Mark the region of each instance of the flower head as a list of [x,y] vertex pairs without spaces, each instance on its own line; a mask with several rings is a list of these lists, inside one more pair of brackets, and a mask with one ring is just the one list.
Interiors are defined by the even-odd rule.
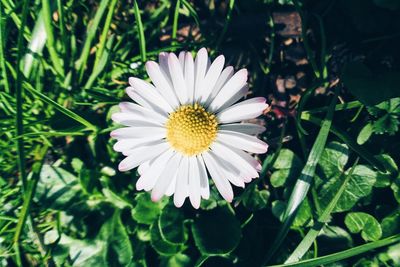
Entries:
[[267,106],[265,98],[257,97],[236,103],[248,93],[246,68],[235,73],[232,66],[224,67],[225,60],[223,55],[217,57],[211,64],[206,49],[202,47],[194,60],[190,52],[181,52],[178,57],[173,53],[160,53],[158,63],[152,61],[146,62],[146,70],[153,84],[137,78],[129,78],[130,87],[125,90],[130,98],[137,103],[125,102],[120,103],[120,113],[113,113],[112,120],[125,126],[112,132],[111,136],[118,140],[113,148],[127,157],[119,163],[119,171],[127,171],[137,167],[140,177],[136,184],[137,189],[151,191],[152,200],[156,201],[165,195],[174,195],[174,202],[177,207],[182,206],[187,196],[194,208],[199,208],[201,199],[209,198],[209,186],[208,173],[224,199],[230,202],[233,198],[232,184],[240,187],[257,177],[261,167],[260,163],[247,152],[260,154],[267,151],[268,145],[254,136],[263,132],[265,128],[260,125],[240,122],[260,116]]

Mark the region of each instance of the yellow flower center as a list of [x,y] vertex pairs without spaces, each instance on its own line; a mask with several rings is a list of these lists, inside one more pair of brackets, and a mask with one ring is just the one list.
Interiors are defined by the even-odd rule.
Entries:
[[189,156],[195,155],[207,150],[216,137],[218,123],[215,115],[208,112],[201,106],[196,103],[193,105],[185,105],[180,107],[172,113],[170,115],[166,124],[167,132],[167,140],[175,150]]

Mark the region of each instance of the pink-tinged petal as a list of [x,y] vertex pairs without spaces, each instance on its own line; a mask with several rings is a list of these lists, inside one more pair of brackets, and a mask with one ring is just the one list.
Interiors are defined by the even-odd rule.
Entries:
[[207,70],[208,64],[208,60],[209,60],[207,51],[205,48],[201,48],[198,52],[195,59],[195,81],[194,88],[195,86],[194,98],[194,102],[198,102],[200,99],[201,93],[203,89],[203,88],[200,87],[203,85],[203,81],[205,77]]
[[172,82],[177,96],[181,104],[185,104],[188,103],[188,93],[186,89],[186,86],[182,68],[178,59],[174,53],[170,53],[168,59],[168,65],[171,77]]
[[225,103],[233,98],[239,91],[243,90],[243,88],[246,84],[248,74],[246,69],[242,69],[233,75],[233,76],[221,89],[217,95],[213,100],[210,105],[209,108],[214,111],[218,112],[221,108],[226,106]]
[[268,149],[268,145],[264,142],[253,136],[252,136],[237,132],[222,130],[220,130],[217,135],[217,141],[230,146],[246,151],[253,153],[261,154],[265,153]]
[[249,99],[236,104],[223,110],[217,114],[220,123],[226,123],[237,122],[241,121],[255,118],[261,115],[264,110],[269,106],[266,103],[266,99],[262,97],[257,97],[255,98]]

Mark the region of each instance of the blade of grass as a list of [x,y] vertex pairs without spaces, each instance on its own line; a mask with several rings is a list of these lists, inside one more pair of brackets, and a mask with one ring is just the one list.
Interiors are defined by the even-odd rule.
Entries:
[[[315,224],[309,231],[289,257],[284,263],[291,263],[299,261],[302,258],[312,245],[325,224],[328,222],[331,213],[334,209],[337,203],[344,191],[347,185],[358,162],[359,158],[358,157],[349,172],[346,176],[339,189],[334,196],[322,213]],[[342,172],[342,177],[344,174]]]
[[326,116],[324,120],[320,125],[320,130],[310,152],[309,156],[300,176],[297,180],[288,202],[288,205],[285,212],[283,224],[269,250],[264,262],[266,264],[279,248],[290,229],[291,226],[297,214],[299,207],[305,198],[310,187],[312,179],[314,175],[316,167],[325,146],[332,122],[335,107],[338,95],[338,89],[336,89],[334,98],[331,102]]
[[[335,111],[340,111],[358,108],[362,107],[363,105],[361,102],[357,101],[353,101],[345,103],[341,104],[337,104],[335,108]],[[327,107],[323,107],[321,108],[314,108],[316,109],[302,111],[301,118],[304,116],[308,116],[309,114],[313,114],[327,111]]]
[[[5,14],[6,14],[11,17],[11,18],[14,22],[15,26],[19,29],[21,29],[22,23],[20,16],[15,12],[16,8],[13,2],[10,2],[6,0],[1,0],[2,3],[4,7]],[[30,39],[31,33],[28,27],[23,30],[23,35],[26,40],[29,41]]]
[[93,69],[97,69],[96,68],[103,55],[104,50],[106,46],[109,31],[111,23],[114,13],[117,0],[112,0],[111,4],[110,5],[109,10],[107,14],[105,23],[100,38],[98,50],[97,49],[95,61]]
[[[374,166],[379,170],[383,172],[387,172],[385,168],[380,161],[373,156],[369,151],[359,144],[345,132],[342,130],[332,125],[329,130],[331,132],[344,142],[355,152],[362,158]],[[308,121],[316,125],[320,125],[321,121],[320,119],[310,115],[311,114],[303,114],[301,118],[303,120]]]
[[[17,46],[17,61],[15,88],[16,106],[16,119],[15,117],[16,125],[16,135],[24,135],[23,120],[23,90],[22,83],[24,78],[20,68],[21,66],[20,64],[22,56],[23,50],[23,34],[25,27],[28,13],[29,9],[29,0],[23,0],[23,6],[21,22],[21,27],[19,28]],[[26,177],[25,162],[24,139],[22,138],[17,140],[18,166],[20,179],[21,179],[24,191],[26,188]]]
[[368,252],[372,250],[388,246],[400,242],[400,233],[392,236],[376,241],[365,244],[351,248],[346,250],[312,259],[302,261],[295,263],[291,263],[279,265],[272,265],[269,267],[287,267],[291,266],[300,267],[308,267],[321,266],[337,262],[341,260],[356,256]]
[[28,50],[24,57],[23,62],[23,72],[25,76],[25,77],[29,77],[33,68],[35,62],[39,61],[38,60],[35,56],[37,54],[41,54],[47,39],[47,36],[44,23],[44,19],[43,12],[41,11],[38,16],[32,34],[30,42],[28,46]]
[[86,65],[90,52],[91,44],[96,34],[96,32],[99,27],[100,22],[104,14],[106,8],[109,2],[109,0],[102,0],[95,15],[93,20],[89,23],[86,34],[86,39],[83,46],[80,58],[79,58],[75,64],[75,67],[78,72],[78,81],[80,82],[82,79],[83,75]]
[[42,0],[42,6],[44,22],[45,29],[47,36],[47,48],[49,52],[50,58],[57,73],[63,77],[64,77],[64,71],[59,55],[58,55],[56,50],[53,32],[52,25],[52,15],[49,0]]
[[46,103],[52,106],[59,111],[74,120],[80,123],[85,126],[89,129],[95,132],[97,131],[97,127],[88,121],[72,111],[68,109],[67,109],[48,97],[40,92],[36,90],[28,83],[24,83],[26,89],[33,95],[37,97]]
[[68,61],[69,53],[69,48],[68,41],[66,33],[66,28],[65,24],[64,11],[62,3],[62,0],[57,0],[57,9],[59,17],[59,25],[60,29],[61,37],[62,42],[61,42],[63,50],[64,68],[64,72],[65,74],[66,66]]
[[136,25],[138,33],[139,47],[140,51],[141,61],[144,62],[146,61],[146,42],[144,34],[144,30],[141,18],[140,10],[139,8],[136,0],[134,0],[134,14],[136,22]]
[[222,32],[220,34],[218,39],[217,40],[215,48],[215,51],[218,51],[218,49],[221,44],[226,33],[230,22],[232,17],[232,12],[235,4],[235,0],[229,0],[228,10],[226,18]]
[[187,0],[180,0],[184,6],[188,9],[190,15],[191,15],[195,22],[198,27],[200,28],[201,24],[200,26],[200,20],[196,10],[193,7]]
[[176,0],[175,8],[174,9],[174,13],[172,29],[172,33],[171,37],[172,41],[172,45],[175,45],[177,42],[176,38],[177,38],[178,21],[179,15],[180,4],[180,0]]
[[13,241],[13,246],[15,251],[18,256],[17,259],[17,263],[22,266],[20,259],[20,254],[19,241],[24,227],[27,219],[29,216],[29,212],[32,201],[34,195],[36,190],[37,184],[40,178],[40,174],[48,147],[43,147],[39,156],[39,159],[33,164],[32,169],[32,176],[28,184],[26,191],[24,195],[24,200],[22,208],[15,231]]
[[5,92],[8,93],[10,92],[10,87],[7,72],[5,64],[6,60],[4,56],[5,40],[4,41],[3,30],[3,8],[1,2],[0,3],[0,62],[2,71],[2,75],[4,83]]

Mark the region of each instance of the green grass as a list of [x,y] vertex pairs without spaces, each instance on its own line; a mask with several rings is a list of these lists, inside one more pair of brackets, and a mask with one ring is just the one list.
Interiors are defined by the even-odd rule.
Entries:
[[[400,112],[397,97],[389,102],[388,95],[400,97],[400,92],[394,86],[400,67],[397,53],[400,7],[393,1],[366,1],[361,5],[344,1],[285,1],[263,0],[237,1],[232,0],[216,1],[168,0],[150,1],[83,0],[31,1],[0,0],[0,266],[304,266],[318,266],[336,263],[345,266],[399,266],[400,225],[399,124]],[[231,205],[221,198],[211,181],[211,197],[196,210],[186,203],[181,209],[173,208],[170,198],[154,204],[147,193],[136,191],[137,172],[120,173],[117,167],[122,157],[112,149],[114,142],[108,134],[119,127],[110,120],[119,102],[129,99],[124,92],[130,76],[149,80],[145,70],[145,61],[157,60],[160,52],[196,51],[205,46],[213,58],[224,53],[226,65],[249,70],[250,97],[264,96],[272,106],[255,122],[265,125],[267,130],[259,137],[269,144],[268,154],[257,156],[262,164],[261,176],[243,188],[235,188],[235,197]],[[344,218],[353,211],[366,213],[376,220],[381,235],[376,241],[364,240],[364,235],[347,228]],[[371,71],[368,78],[355,70],[343,80],[345,66],[359,60]],[[366,125],[372,125],[360,143],[358,137]],[[370,104],[375,96],[385,103],[376,106]],[[371,80],[382,82],[371,93]],[[294,79],[293,89],[287,84]],[[348,184],[355,186],[349,193]],[[284,90],[278,86],[282,79]]]

